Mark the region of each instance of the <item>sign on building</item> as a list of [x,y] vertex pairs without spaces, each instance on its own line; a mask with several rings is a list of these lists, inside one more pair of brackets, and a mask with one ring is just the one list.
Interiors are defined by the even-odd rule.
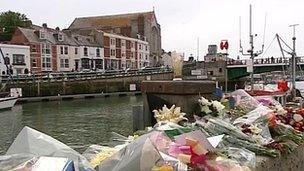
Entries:
[[130,84],[130,91],[136,91],[136,84]]
[[202,70],[191,70],[191,75],[196,76],[202,75],[203,71],[202,73]]
[[20,88],[11,88],[10,91],[10,95],[13,97],[22,97],[22,89]]

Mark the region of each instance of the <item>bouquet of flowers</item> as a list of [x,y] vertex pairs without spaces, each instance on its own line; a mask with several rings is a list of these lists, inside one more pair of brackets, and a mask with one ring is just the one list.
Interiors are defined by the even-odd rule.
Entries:
[[201,108],[201,112],[203,112],[203,114],[208,115],[206,114],[211,114],[211,115],[216,117],[218,116],[222,116],[224,113],[225,106],[220,102],[215,100],[216,101],[210,101],[204,98],[205,97],[200,97],[198,101]]

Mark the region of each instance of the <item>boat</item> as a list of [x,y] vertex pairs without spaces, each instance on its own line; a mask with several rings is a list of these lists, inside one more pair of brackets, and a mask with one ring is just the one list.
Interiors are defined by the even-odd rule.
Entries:
[[[11,95],[13,94],[11,93],[3,92],[5,93],[1,93],[1,95],[5,94],[5,96],[0,97],[0,110],[9,109],[11,109],[15,104],[18,99],[19,95],[15,96]],[[2,57],[3,61],[5,61],[4,55],[2,50],[0,47],[0,53]],[[9,70],[9,68],[7,64],[5,63],[7,70]],[[8,72],[10,77],[8,78],[12,78],[11,74],[12,73]]]
[[2,97],[4,98],[0,98],[0,110],[11,109],[15,104],[18,99],[18,97]]
[[[250,85],[245,85],[245,90],[249,95],[254,96],[271,96],[277,99],[279,98],[282,105],[285,105],[286,101],[286,97],[292,92],[295,91],[295,70],[294,72],[296,59],[295,54],[295,46],[292,50],[294,51],[291,53],[293,60],[294,58],[292,68],[293,71],[292,76],[292,84],[291,89],[288,87],[286,79],[284,79],[276,81],[277,85],[278,84],[277,88],[272,88],[265,86],[265,81],[264,83],[261,79],[261,75],[259,74],[254,74],[254,58],[257,57],[263,53],[264,49],[264,41],[262,46],[262,50],[255,52],[254,51],[254,44],[253,39],[254,35],[252,33],[252,8],[250,4],[249,15],[249,39],[250,49],[246,52],[250,52],[247,54],[245,54],[242,47],[241,42],[241,37],[240,40],[240,51],[243,55],[250,56],[250,60],[248,65],[247,66],[247,70],[250,74]],[[260,79],[259,83],[255,84],[255,77],[259,78]],[[276,35],[278,39],[279,41],[279,36],[277,35]],[[294,35],[293,41],[295,41],[295,37]],[[265,19],[265,26],[266,24],[266,17]],[[282,47],[281,49],[282,53],[283,53]],[[297,25],[293,25],[293,27],[295,26]],[[273,82],[273,78],[272,76],[272,80]],[[284,76],[285,78],[285,73]]]

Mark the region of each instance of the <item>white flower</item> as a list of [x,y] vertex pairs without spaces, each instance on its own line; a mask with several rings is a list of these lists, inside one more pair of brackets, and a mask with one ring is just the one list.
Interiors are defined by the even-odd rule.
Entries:
[[201,109],[201,111],[207,114],[213,113],[212,112],[209,108],[208,106],[202,106]]
[[218,101],[212,101],[212,105],[215,107],[218,112],[222,112],[222,110],[226,107],[223,105]]
[[153,110],[154,114],[154,116],[156,119],[158,123],[163,122],[172,122],[177,123],[182,120],[187,120],[187,118],[183,117],[187,114],[181,112],[181,108],[179,107],[175,107],[175,105],[174,105],[169,109],[168,109],[165,104],[162,108],[162,110]]
[[202,97],[198,100],[200,104],[204,106],[205,105],[210,106],[211,104],[208,100],[203,97]]
[[302,116],[298,114],[294,114],[293,117],[293,119],[297,122],[299,122],[303,120],[303,117]]
[[258,128],[258,126],[254,124],[250,126],[249,129],[250,129],[252,133],[257,135],[261,133],[262,131],[262,129]]

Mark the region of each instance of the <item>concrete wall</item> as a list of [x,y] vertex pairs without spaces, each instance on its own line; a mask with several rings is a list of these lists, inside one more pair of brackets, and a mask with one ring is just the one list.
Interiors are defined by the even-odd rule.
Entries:
[[136,76],[111,78],[103,79],[93,79],[72,81],[42,82],[43,81],[38,82],[38,81],[30,83],[29,82],[21,83],[14,82],[13,84],[7,85],[7,91],[12,87],[22,88],[22,93],[23,97],[49,96],[57,96],[58,94],[63,95],[80,94],[101,93],[120,92],[129,91],[130,84],[136,84],[137,90],[140,90],[141,82],[145,80],[173,80],[173,73],[164,73],[162,74],[142,75]]

